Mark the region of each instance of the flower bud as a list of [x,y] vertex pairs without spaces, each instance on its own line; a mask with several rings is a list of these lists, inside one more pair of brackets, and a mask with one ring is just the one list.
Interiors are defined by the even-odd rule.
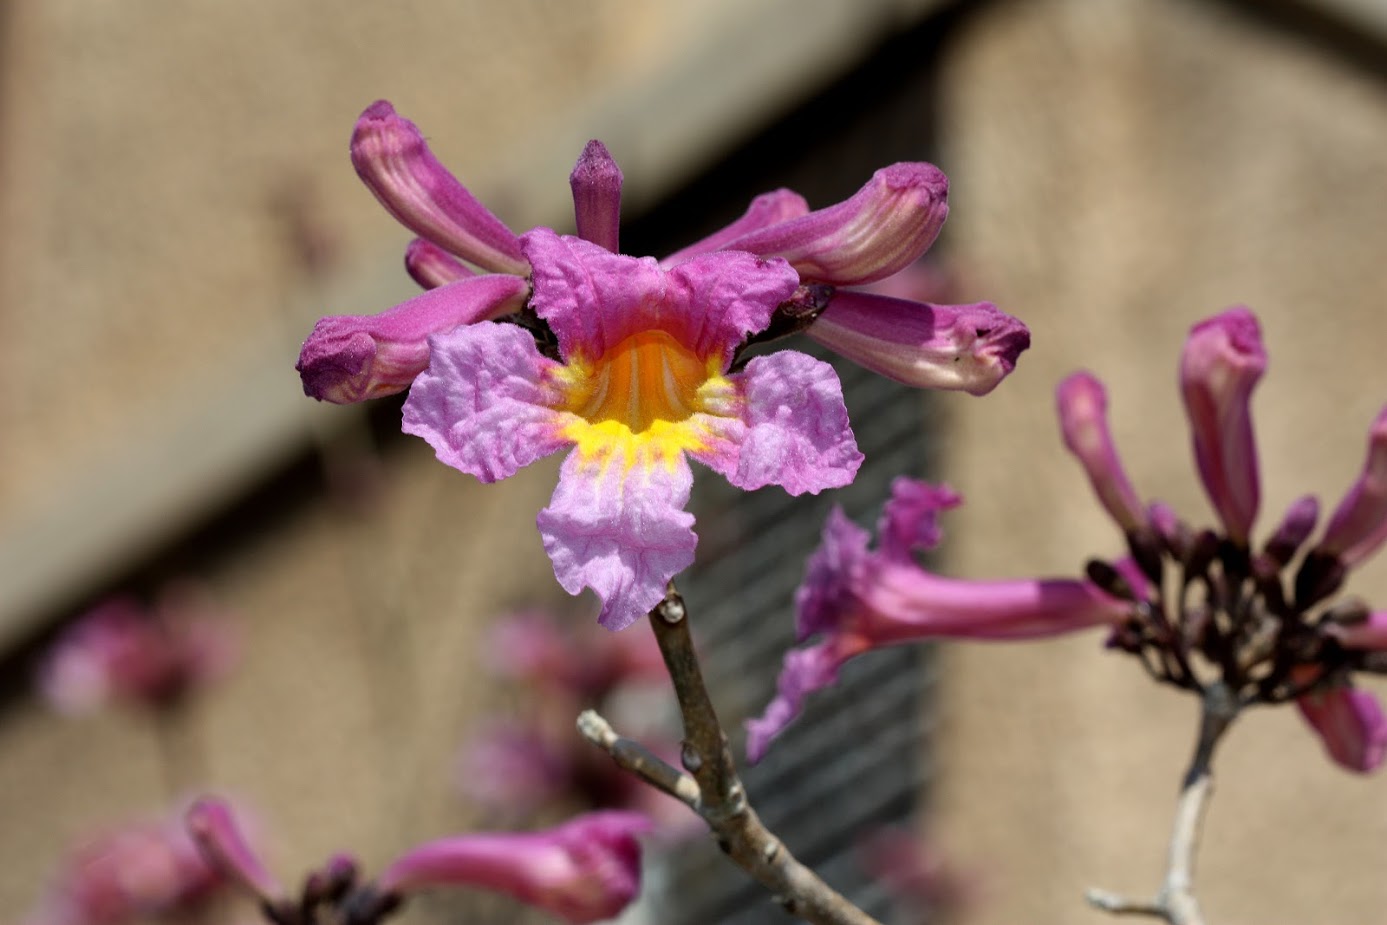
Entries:
[[434,156],[415,124],[397,115],[390,103],[383,100],[370,105],[359,117],[351,141],[351,155],[356,171],[386,209],[410,230],[488,271],[526,275],[529,270],[515,234],[477,200]]
[[1375,419],[1369,434],[1368,454],[1361,475],[1344,497],[1332,515],[1316,551],[1338,557],[1345,567],[1352,567],[1372,555],[1387,539],[1387,407]]
[[788,260],[806,282],[817,282],[840,286],[860,285],[880,280],[904,269],[920,257],[935,240],[947,215],[947,177],[932,164],[898,163],[878,170],[857,194],[838,204],[743,235],[723,245],[724,249],[748,251],[763,256],[780,256]]
[[578,236],[615,253],[619,253],[619,219],[623,174],[607,149],[599,140],[592,140],[586,145],[569,179],[575,207],[575,217]]
[[348,404],[404,391],[428,366],[430,354],[429,337],[468,324],[493,319],[520,309],[529,290],[526,281],[514,275],[486,275],[466,278],[426,292],[375,316],[331,316],[320,319],[303,345],[297,365],[306,395],[338,404]]
[[406,271],[423,289],[434,289],[455,281],[477,275],[445,250],[425,238],[414,238],[407,247],[404,259]]
[[228,802],[214,797],[201,797],[189,808],[185,817],[186,828],[205,861],[223,876],[266,901],[282,900],[286,895],[284,888],[267,869],[244,835]]
[[1079,371],[1066,378],[1057,389],[1058,412],[1064,444],[1082,465],[1103,507],[1125,532],[1135,531],[1146,524],[1146,515],[1117,453],[1108,424],[1106,392],[1101,382],[1089,373]]
[[1247,307],[1238,306],[1193,326],[1182,355],[1180,381],[1191,428],[1197,465],[1207,493],[1231,540],[1245,544],[1259,505],[1259,474],[1250,409],[1250,394],[1266,368],[1267,360],[1256,318]]
[[1023,323],[987,303],[951,306],[926,304],[850,291],[836,291],[827,308],[805,332],[811,339],[878,374],[913,387],[965,391],[976,396],[987,394],[1012,372],[1019,354],[1030,346],[1029,331]]
[[1331,758],[1342,767],[1353,772],[1365,773],[1375,770],[1387,755],[1387,720],[1376,698],[1369,692],[1354,688],[1345,683],[1338,684],[1302,696],[1296,700],[1301,714],[1320,738]]

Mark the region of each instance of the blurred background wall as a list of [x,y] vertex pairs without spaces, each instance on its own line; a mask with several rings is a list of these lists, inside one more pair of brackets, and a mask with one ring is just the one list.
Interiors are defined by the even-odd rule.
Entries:
[[[92,828],[208,785],[240,793],[263,814],[286,874],[350,844],[372,862],[475,815],[432,778],[452,760],[460,729],[506,699],[476,668],[489,618],[512,604],[550,601],[587,620],[557,592],[530,519],[553,487],[552,464],[485,488],[436,463],[426,446],[394,436],[394,409],[329,409],[303,397],[292,367],[299,343],[318,315],[376,311],[414,291],[397,264],[406,237],[354,178],[345,149],[353,118],[381,96],[422,126],[439,156],[513,227],[569,223],[566,174],[586,138],[602,137],[626,171],[628,216],[657,215],[729,165],[785,119],[806,139],[849,132],[845,118],[802,121],[847,81],[867,104],[882,90],[851,79],[882,56],[905,63],[874,72],[878,81],[922,81],[901,116],[931,127],[900,152],[879,123],[853,123],[854,147],[937,161],[951,177],[951,218],[938,247],[958,279],[958,300],[990,299],[1030,324],[1035,343],[993,396],[932,398],[926,439],[943,453],[935,469],[968,499],[951,519],[939,567],[972,577],[1074,573],[1088,556],[1114,553],[1118,540],[1058,442],[1051,392],[1062,375],[1084,366],[1108,381],[1116,434],[1139,490],[1204,520],[1174,382],[1178,349],[1190,324],[1237,301],[1258,310],[1273,364],[1256,400],[1267,522],[1307,490],[1331,504],[1361,466],[1365,431],[1385,393],[1381,216],[1387,213],[1384,25],[1373,4],[1046,0],[1015,2],[506,3],[183,5],[13,1],[3,7],[0,164],[0,643],[6,647],[0,727],[0,902],[17,916],[32,905],[65,847]],[[931,749],[930,838],[979,884],[972,922],[1098,920],[1079,903],[1090,884],[1142,894],[1158,883],[1174,795],[1193,736],[1194,708],[1088,637],[1023,646],[945,646]],[[1249,714],[1223,748],[1198,876],[1213,921],[1365,920],[1387,897],[1376,872],[1387,859],[1387,806],[1380,778],[1352,778],[1329,764],[1291,710]],[[37,706],[28,690],[34,658],[62,622],[114,589],[152,596],[171,577],[200,577],[243,628],[241,667],[174,725],[127,713],[65,721]],[[817,189],[816,206],[850,192],[865,179],[828,156],[780,181]],[[1385,598],[1380,565],[1353,584],[1368,600]]]

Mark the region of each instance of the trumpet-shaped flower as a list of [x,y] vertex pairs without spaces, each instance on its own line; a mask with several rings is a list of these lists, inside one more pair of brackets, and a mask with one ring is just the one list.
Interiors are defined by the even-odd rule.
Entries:
[[472,325],[432,337],[430,366],[416,381],[404,409],[404,430],[427,439],[443,462],[487,482],[507,477],[523,466],[570,446],[553,499],[537,520],[560,584],[572,594],[590,586],[604,603],[599,621],[612,630],[628,625],[659,602],[669,579],[692,563],[695,542],[691,516],[684,511],[692,482],[686,457],[696,458],[744,489],[778,484],[795,495],[849,484],[861,462],[834,371],[802,353],[781,352],[755,358],[739,371],[730,370],[734,354],[747,335],[765,329],[775,309],[796,291],[799,279],[785,262],[733,251],[704,254],[664,271],[653,260],[624,257],[585,241],[538,228],[522,237],[522,249],[533,269],[533,308],[557,339],[557,359],[543,354],[529,333],[515,325]]

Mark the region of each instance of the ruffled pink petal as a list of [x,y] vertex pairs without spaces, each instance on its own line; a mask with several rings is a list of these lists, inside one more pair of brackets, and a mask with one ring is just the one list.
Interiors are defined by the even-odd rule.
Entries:
[[579,237],[615,253],[619,252],[619,217],[623,175],[607,148],[597,139],[588,142],[569,179],[574,201],[577,232]]
[[808,695],[837,683],[840,666],[863,648],[845,648],[840,638],[833,638],[821,644],[786,652],[778,680],[776,694],[761,716],[746,721],[746,755],[749,763],[756,764],[764,757],[771,743],[801,712]]
[[587,458],[577,449],[565,461],[550,505],[539,514],[537,523],[560,585],[572,595],[590,587],[602,603],[599,624],[618,631],[645,615],[663,598],[668,581],[693,563],[696,538],[692,530],[694,517],[683,509],[689,498],[693,476],[681,454],[668,459],[630,457],[618,446],[605,455]]
[[743,216],[716,232],[668,256],[661,261],[661,266],[670,267],[697,255],[721,249],[727,243],[752,232],[808,214],[809,208],[803,197],[791,190],[783,188],[756,196]]
[[938,514],[959,506],[963,498],[946,485],[935,485],[900,475],[892,481],[891,496],[885,504],[877,528],[878,544],[882,556],[901,561],[910,561],[911,553],[930,550],[937,546],[943,536]]
[[440,461],[489,483],[508,477],[521,468],[555,452],[569,442],[560,433],[568,415],[558,410],[564,398],[548,377],[558,364],[538,353],[530,333],[510,324],[483,324],[463,327],[431,338],[431,358],[428,368],[418,376],[403,409],[403,430],[427,440]]
[[781,351],[752,359],[742,372],[729,376],[745,399],[742,421],[746,430],[738,441],[719,442],[712,450],[690,454],[725,476],[734,486],[748,490],[775,484],[794,495],[850,485],[862,461],[848,418],[836,372],[824,362],[794,351]]
[[702,358],[721,356],[725,365],[746,334],[766,328],[774,309],[794,293],[799,279],[783,260],[766,261],[744,253],[713,253],[694,258],[664,272],[652,258],[634,258],[612,253],[589,242],[539,227],[522,237],[522,248],[533,265],[534,293],[531,304],[554,331],[565,359],[596,359],[633,334],[654,330],[663,331]]
[[528,271],[514,233],[482,204],[434,157],[417,126],[397,114],[389,102],[381,100],[368,107],[358,119],[351,142],[351,157],[358,174],[382,204],[407,228],[486,270],[524,276]]
[[508,275],[488,275],[466,278],[422,294],[374,316],[331,316],[320,319],[303,345],[297,364],[305,393],[316,399],[340,404],[357,402],[405,391],[429,363],[429,336],[514,312],[522,306],[529,287],[524,279]]
[[1365,773],[1375,770],[1387,755],[1387,720],[1377,700],[1371,693],[1341,684],[1297,698],[1297,703],[1302,716],[1320,738],[1328,754],[1339,765],[1349,771]]
[[840,507],[834,506],[824,525],[819,546],[806,562],[805,576],[796,592],[796,640],[801,643],[816,634],[835,632],[847,624],[855,612],[857,598],[853,590],[853,577],[868,559],[869,533],[849,519]]
[[889,277],[917,260],[931,246],[947,216],[947,179],[941,171],[928,163],[898,163],[879,170],[854,196],[835,205],[733,239],[724,245],[728,250],[743,250],[764,256],[780,256],[786,258],[805,280],[841,286],[862,285]]
[[841,291],[834,294],[826,310],[805,330],[808,337],[869,370],[912,387],[965,391],[974,395],[986,395],[1014,370],[1019,354],[1029,348],[1030,336],[1027,326],[988,303],[957,305],[934,305],[861,292]]

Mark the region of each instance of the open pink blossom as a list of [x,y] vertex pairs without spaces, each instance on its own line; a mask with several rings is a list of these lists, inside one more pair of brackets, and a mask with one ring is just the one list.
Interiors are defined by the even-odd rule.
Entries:
[[833,369],[803,354],[785,351],[755,358],[739,371],[729,369],[736,349],[748,334],[764,329],[776,307],[795,292],[799,280],[784,261],[737,252],[706,253],[664,271],[652,260],[619,256],[586,241],[538,228],[522,237],[522,248],[534,271],[533,309],[556,336],[558,359],[543,355],[528,332],[514,325],[472,325],[432,337],[430,367],[416,380],[404,409],[404,429],[429,441],[441,461],[487,482],[507,477],[526,464],[571,446],[554,497],[537,521],[559,582],[571,594],[590,586],[602,601],[601,623],[611,629],[626,627],[661,600],[667,580],[691,564],[695,543],[691,516],[684,511],[693,479],[685,457],[697,459],[746,490],[776,483],[795,495],[849,484],[861,461]]
[[1116,625],[1131,614],[1131,603],[1110,596],[1088,581],[1079,579],[963,580],[938,576],[914,563],[911,552],[931,548],[940,538],[936,515],[961,503],[957,495],[945,488],[898,477],[878,526],[878,549],[870,550],[870,535],[835,508],[825,525],[821,545],[808,561],[805,577],[796,595],[798,640],[820,637],[815,644],[786,653],[775,696],[761,717],[747,722],[747,759],[759,762],[772,740],[799,714],[808,695],[836,682],[841,666],[855,656],[879,647],[944,638],[987,639],[1026,639],[1058,635],[1098,625]]
[[[764,258],[783,257],[801,286],[811,288],[823,304],[794,305],[783,334],[811,327],[819,316],[826,319],[817,340],[869,368],[915,386],[985,393],[1009,373],[1030,339],[1023,325],[984,302],[973,306],[936,306],[834,290],[878,282],[910,267],[932,244],[948,214],[946,177],[933,165],[915,162],[882,167],[852,198],[813,212],[801,196],[783,189],[757,197],[741,219],[661,261],[664,269],[716,251],[736,251]],[[351,144],[352,162],[368,187],[391,214],[419,237],[406,248],[405,264],[412,278],[431,291],[376,315],[343,315],[321,319],[304,344],[297,364],[306,394],[321,400],[347,404],[404,391],[429,364],[429,336],[516,313],[529,303],[530,258],[517,236],[446,169],[431,152],[420,130],[383,100],[368,107],[357,121]],[[578,236],[608,251],[617,252],[622,174],[607,149],[595,140],[586,146],[570,178]]]

